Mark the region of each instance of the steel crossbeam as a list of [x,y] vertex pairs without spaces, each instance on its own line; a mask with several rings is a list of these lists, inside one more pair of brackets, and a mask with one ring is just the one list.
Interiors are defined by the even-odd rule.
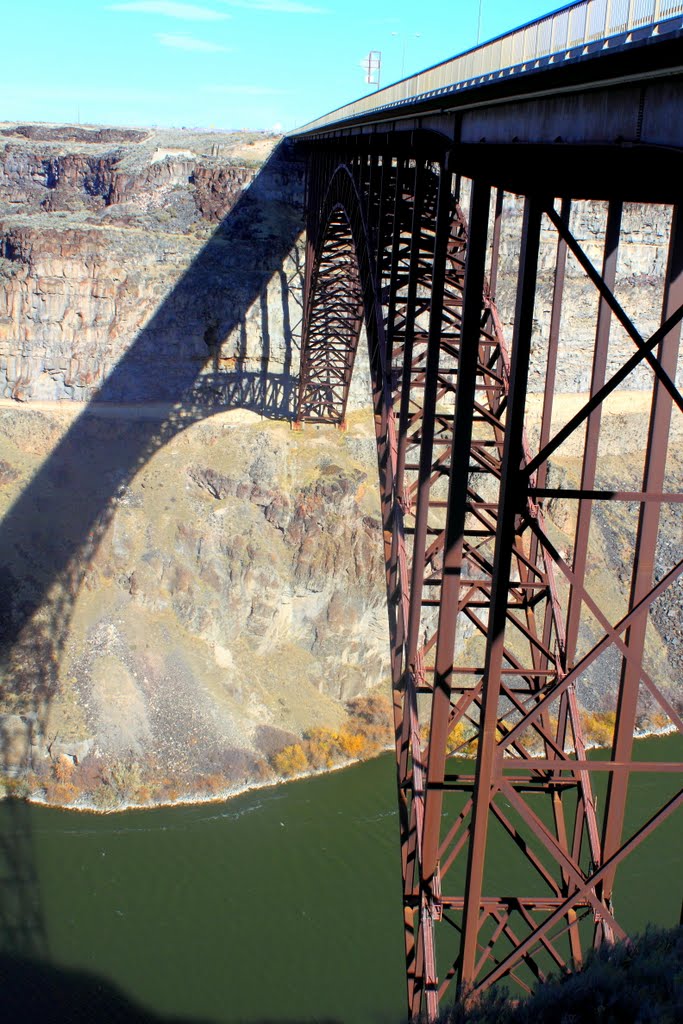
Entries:
[[[525,197],[512,334],[507,342],[494,298],[501,279],[501,239],[506,215],[503,191],[491,176],[465,180],[455,173],[457,153],[430,134],[349,138],[314,143],[310,155],[306,287],[298,421],[342,425],[362,323],[369,345],[384,540],[397,772],[408,1009],[433,1020],[444,997],[472,998],[505,975],[525,990],[549,971],[578,965],[587,946],[625,935],[614,900],[616,868],[680,804],[681,794],[670,796],[640,828],[625,828],[629,780],[634,772],[664,772],[671,779],[683,766],[635,760],[633,740],[643,699],[673,728],[683,731],[680,705],[658,677],[651,651],[651,611],[683,571],[683,560],[661,567],[661,517],[681,501],[680,484],[667,471],[667,445],[673,419],[683,407],[676,383],[683,302],[683,232],[674,210],[661,322],[649,338],[642,335],[615,293],[624,203],[617,194],[610,200],[605,224],[602,268],[597,270],[572,231],[572,202],[532,191]],[[652,402],[641,482],[606,486],[602,475],[604,403],[642,365],[650,370]],[[563,421],[556,408],[568,261],[595,287],[597,310],[590,385],[579,410]],[[606,517],[637,507],[633,545],[619,572],[622,612],[607,608],[596,595],[591,563],[592,532]],[[611,751],[600,761],[588,756],[581,693],[597,663],[611,665],[614,729]],[[551,230],[556,236],[549,326],[539,343],[536,317],[541,241]],[[528,398],[531,361],[544,379],[539,423],[530,424]],[[574,478],[558,483],[553,466],[572,441]],[[634,349],[616,367],[611,341],[616,322]],[[551,511],[560,504],[573,534],[561,541]],[[599,778],[608,780],[604,806],[598,807]],[[504,850],[502,867],[492,854],[492,837]]]

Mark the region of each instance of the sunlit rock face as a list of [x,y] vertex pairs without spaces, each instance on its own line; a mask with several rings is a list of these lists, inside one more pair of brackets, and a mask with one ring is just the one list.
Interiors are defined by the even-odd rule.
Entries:
[[[3,626],[0,744],[8,776],[55,803],[84,798],[105,806],[210,793],[277,777],[278,755],[318,728],[347,733],[354,699],[388,686],[388,640],[383,558],[367,360],[361,348],[352,386],[348,430],[292,430],[299,358],[303,268],[303,164],[294,148],[262,134],[223,134],[8,125],[0,128],[0,504],[0,604]],[[643,311],[642,330],[658,318],[668,210],[649,211],[647,220],[628,209],[634,245],[620,266],[619,285]],[[572,267],[557,390],[569,409],[590,376],[592,294]],[[606,479],[642,476],[646,406],[635,393],[608,410]],[[624,598],[613,582],[633,534],[630,520],[616,529],[595,516],[592,586],[615,616]],[[652,662],[675,682],[681,671],[680,591],[672,591],[653,616]],[[504,322],[511,321],[521,206],[508,200],[497,297]],[[552,282],[544,270],[554,242],[547,232],[543,242],[531,391],[540,391]],[[595,242],[603,227],[603,207],[578,207],[573,229],[599,263]],[[608,664],[601,662],[583,684],[582,699],[594,711],[607,709]],[[571,511],[558,505],[549,512],[556,543],[569,551],[574,527]],[[578,452],[568,445],[553,462],[554,479],[575,485]],[[658,558],[664,566],[680,539],[681,519],[671,512]],[[669,466],[669,479],[681,481],[678,447]],[[612,355],[617,360],[630,342],[617,334]],[[464,630],[457,641],[461,652],[473,641]],[[528,425],[537,430],[532,401]]]
[[100,141],[82,130],[76,139],[26,138],[9,128],[0,145],[0,384],[6,397],[49,400],[174,401],[186,399],[198,375],[239,368],[248,371],[290,372],[293,355],[293,329],[299,318],[301,280],[297,242],[301,229],[303,168],[289,147],[276,148],[277,139],[259,135],[192,135],[151,132]]

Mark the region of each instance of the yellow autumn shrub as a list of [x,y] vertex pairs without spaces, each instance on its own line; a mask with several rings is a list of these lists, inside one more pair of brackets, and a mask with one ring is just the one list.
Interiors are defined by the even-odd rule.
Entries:
[[602,747],[611,747],[613,740],[616,717],[616,713],[612,711],[606,712],[587,713],[583,721],[585,737],[586,742]]
[[361,758],[366,752],[367,743],[365,737],[360,733],[351,731],[343,728],[338,734],[337,740],[339,749],[343,756],[349,758]]
[[294,744],[285,748],[273,757],[273,765],[275,769],[280,775],[289,776],[305,771],[309,766],[306,755],[301,744]]
[[338,735],[327,727],[320,727],[307,732],[305,739],[305,744],[301,748],[308,762],[316,769],[329,768],[339,759],[338,748]]

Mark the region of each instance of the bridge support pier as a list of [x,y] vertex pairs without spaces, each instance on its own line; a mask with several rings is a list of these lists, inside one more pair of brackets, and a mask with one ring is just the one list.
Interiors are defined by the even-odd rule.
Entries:
[[[415,132],[321,140],[310,146],[308,248],[298,421],[343,425],[362,324],[368,340],[384,537],[396,756],[408,1008],[433,1020],[443,999],[475,996],[503,978],[524,992],[551,970],[570,970],[588,946],[625,936],[614,894],[616,868],[681,805],[683,793],[675,791],[640,825],[624,827],[629,784],[634,773],[680,773],[682,764],[638,761],[632,743],[639,720],[654,720],[683,732],[683,721],[666,678],[656,611],[683,571],[670,535],[682,494],[666,452],[673,421],[683,413],[683,398],[675,383],[683,305],[683,253],[677,211],[672,214],[669,260],[660,324],[649,335],[640,333],[618,286],[618,259],[627,242],[621,226],[623,199],[616,181],[604,224],[602,271],[597,271],[573,231],[572,201],[538,189],[538,174],[524,197],[523,223],[517,237],[508,212],[512,199],[494,172],[458,175],[458,150],[436,134]],[[596,310],[590,391],[567,402],[558,392],[558,371],[569,350],[565,332],[569,265],[595,286]],[[652,394],[643,462],[614,459],[603,431],[606,412],[619,393],[622,406],[635,377]],[[494,294],[503,285],[502,240],[516,237],[519,259],[510,342],[505,337]],[[601,761],[587,756],[588,698],[599,683],[611,747]],[[539,274],[550,280],[547,326],[539,315]],[[599,553],[608,538],[623,549]]]

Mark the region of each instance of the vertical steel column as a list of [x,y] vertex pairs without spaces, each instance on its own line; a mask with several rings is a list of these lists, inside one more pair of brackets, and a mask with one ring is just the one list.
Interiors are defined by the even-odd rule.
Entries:
[[[402,237],[401,231],[404,200],[404,178],[407,168],[407,161],[402,157],[397,157],[394,181],[393,212],[391,226],[391,251],[388,270],[388,290],[386,320],[386,353],[387,367],[392,365],[394,339],[396,328],[397,304],[397,298],[400,252]],[[388,149],[385,153],[385,159],[392,163],[392,158]],[[392,393],[394,390],[394,385],[392,380]]]
[[[627,653],[623,655],[612,758],[615,762],[627,762],[631,760],[638,697],[648,621],[648,610],[645,606],[634,618],[625,636]],[[655,378],[642,489],[646,495],[663,492],[673,400],[659,378]],[[635,550],[629,611],[635,608],[652,590],[661,505],[657,500],[641,503]],[[613,857],[621,843],[628,782],[628,773],[614,773],[609,778],[603,837],[603,855],[606,862]],[[680,210],[676,208],[673,214],[662,318],[665,322],[683,303],[683,228]],[[681,329],[680,322],[661,339],[657,353],[659,362],[672,380],[676,377]],[[604,898],[611,899],[614,880],[614,869],[604,875]]]
[[423,583],[429,502],[430,480],[432,473],[434,426],[435,420],[445,275],[446,249],[450,232],[451,214],[451,175],[442,164],[440,170],[429,323],[424,398],[422,413],[419,476],[413,545],[411,592],[411,614],[408,628],[406,664],[414,673],[420,622],[420,602]]
[[[592,512],[592,501],[587,497],[580,500],[575,535],[573,573],[577,583],[571,590],[567,620],[567,661],[571,666],[575,659],[588,553],[588,544]],[[600,296],[590,393],[595,396],[605,383],[610,330],[611,312],[604,296]],[[621,202],[612,202],[609,206],[606,231],[603,267],[603,279],[610,291],[614,291],[622,210]],[[589,491],[594,489],[601,421],[601,406],[597,405],[588,418],[582,465],[581,491]]]
[[473,414],[478,367],[490,198],[490,187],[478,180],[473,183],[468,241],[458,372],[443,564],[443,574],[431,716],[423,849],[423,882],[429,891],[437,869],[447,740],[450,730],[452,671],[463,562],[464,533],[473,424]]
[[[567,244],[563,236],[558,236],[555,263],[552,303],[539,441],[539,448],[543,449],[550,438],[556,381],[559,342],[567,261]],[[554,601],[547,601],[543,622],[543,647],[550,651],[554,628],[556,633],[560,673],[566,670],[566,632],[563,621]],[[567,725],[570,718],[578,756],[585,759],[585,747],[578,715],[570,712],[569,698],[565,695],[557,712],[557,726],[556,730],[557,748],[566,750]],[[594,819],[594,805],[589,779],[585,772],[581,779],[584,785],[579,797],[575,814],[575,830],[572,853],[575,861],[579,861],[586,807]],[[553,811],[556,833],[566,851],[569,847],[562,792],[557,791],[552,794]],[[582,951],[576,911],[572,909],[568,914],[570,947],[573,961],[578,966],[582,961]],[[541,548],[538,534],[532,533],[529,548],[529,557],[532,564],[537,564],[540,555],[546,562],[548,570],[547,552]],[[547,482],[548,464],[543,462],[536,474],[536,486],[543,487]],[[565,197],[561,202],[561,217],[568,223],[570,218],[571,200]],[[550,715],[539,718],[541,725],[547,733],[553,728]],[[568,893],[572,884],[566,870],[563,874],[563,892]],[[550,661],[546,654],[539,659],[538,668],[547,671]],[[547,757],[557,756],[546,742],[545,750]]]
[[[416,668],[424,571],[432,469],[434,432],[446,264],[446,253],[451,221],[451,174],[442,163],[440,167],[427,350],[427,363],[421,425],[419,479],[413,541],[409,620],[407,632],[405,662],[406,667],[405,684],[413,718],[417,721],[416,689]],[[424,990],[428,1018],[433,1020],[438,1013],[438,994],[432,918],[426,892],[421,888],[419,913],[420,917],[417,949],[418,961],[424,959],[424,975],[417,987]],[[421,866],[423,856],[421,848],[423,839],[424,775],[420,751],[421,737],[413,730],[413,800],[416,804],[416,818],[418,857]]]
[[414,176],[412,214],[412,224],[408,273],[407,294],[405,302],[403,351],[399,421],[397,480],[399,499],[404,500],[404,476],[410,407],[413,359],[413,345],[415,334],[415,310],[419,276],[418,271],[424,202],[426,169],[422,160],[418,157],[415,163]]
[[[390,419],[394,465],[394,515],[391,534],[391,556],[396,565],[395,586],[391,586],[389,600],[396,605],[396,629],[391,634],[392,681],[396,743],[396,757],[402,866],[407,993],[409,1006],[419,1005],[423,957],[416,944],[417,934],[413,896],[417,850],[417,838],[414,803],[410,796],[411,712],[409,705],[411,698],[404,681],[404,655],[410,604],[408,566],[405,539],[404,510],[402,501],[406,438],[404,428],[407,417],[394,413]],[[394,396],[399,386],[406,400],[400,406],[406,409],[410,387],[417,273],[422,212],[419,163],[413,171],[413,187],[408,190],[406,177],[411,170],[406,160],[397,168],[391,267],[386,326],[386,351],[388,372],[392,374],[391,389]],[[392,380],[398,371],[398,381]]]
[[[566,631],[566,658],[568,666],[573,666],[575,661],[585,586],[593,503],[589,497],[583,497],[579,502],[575,534],[573,571],[574,581],[570,591]],[[590,392],[591,396],[596,395],[605,383],[611,323],[611,311],[604,295],[600,295],[599,302]],[[620,201],[611,201],[608,208],[602,274],[605,285],[613,292],[615,284],[623,205]],[[602,410],[599,404],[590,414],[586,428],[580,488],[584,492],[592,491],[595,484]],[[590,812],[586,820],[592,861],[599,867],[603,859],[595,814]],[[614,937],[607,921],[603,918],[596,922],[596,942],[602,935],[611,941]]]
[[[489,275],[489,287],[491,299],[495,302],[497,286],[498,270],[498,261],[502,223],[502,214],[504,198],[504,192],[502,188],[496,189],[496,197],[492,246],[491,268]],[[471,210],[470,215],[470,223],[473,218]]]
[[500,691],[512,549],[514,545],[516,517],[523,508],[526,495],[520,472],[526,392],[530,352],[542,207],[536,198],[526,199],[524,214],[507,417],[502,465],[502,478],[487,647],[483,685],[483,695],[466,878],[460,975],[460,989],[465,992],[474,984],[476,977],[476,960],[491,792],[496,772],[498,706]]

